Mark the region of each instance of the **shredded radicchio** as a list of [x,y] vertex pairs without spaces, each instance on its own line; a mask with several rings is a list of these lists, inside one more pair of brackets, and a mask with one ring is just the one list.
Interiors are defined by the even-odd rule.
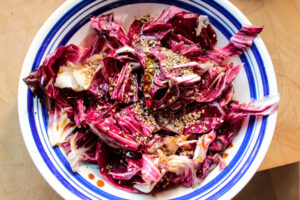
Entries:
[[49,113],[48,133],[51,146],[60,146],[64,148],[73,171],[78,170],[83,161],[97,163],[101,173],[113,186],[135,193],[146,193],[155,192],[180,185],[191,187],[200,181],[219,164],[222,169],[226,168],[226,163],[221,156],[241,127],[243,121],[248,115],[265,116],[277,111],[280,96],[270,96],[258,101],[253,100],[241,104],[232,98],[234,93],[233,82],[243,65],[235,65],[229,62],[229,57],[240,54],[252,45],[254,39],[263,30],[262,26],[245,25],[231,39],[228,45],[222,48],[216,47],[217,39],[216,33],[207,16],[188,12],[172,6],[164,10],[156,19],[149,16],[144,16],[134,20],[128,31],[115,21],[113,13],[91,18],[91,28],[96,32],[91,47],[83,48],[73,44],[61,47],[47,56],[43,64],[28,75],[24,80],[33,94],[37,96]]

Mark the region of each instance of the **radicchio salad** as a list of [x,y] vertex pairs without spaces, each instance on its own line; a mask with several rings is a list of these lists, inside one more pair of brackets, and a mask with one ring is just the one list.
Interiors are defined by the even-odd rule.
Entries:
[[114,19],[113,13],[92,17],[91,28],[96,32],[89,47],[84,48],[73,44],[62,46],[47,56],[42,65],[30,73],[24,80],[33,94],[37,96],[42,104],[49,112],[48,134],[52,147],[59,146],[64,149],[73,171],[77,171],[82,161],[97,163],[103,177],[117,188],[136,193],[146,193],[155,192],[180,185],[191,187],[203,180],[211,170],[218,166],[222,169],[226,168],[226,164],[220,155],[230,144],[233,138],[238,133],[244,118],[250,115],[265,116],[277,111],[279,100],[278,95],[242,104],[232,98],[234,91],[232,83],[244,65],[235,65],[228,60],[232,56],[242,54],[245,49],[251,46],[254,39],[262,30],[263,26],[244,25],[224,48],[216,47],[217,39],[216,33],[206,16],[184,11],[176,7],[169,7],[162,12],[159,17],[143,16],[134,20],[127,31]]

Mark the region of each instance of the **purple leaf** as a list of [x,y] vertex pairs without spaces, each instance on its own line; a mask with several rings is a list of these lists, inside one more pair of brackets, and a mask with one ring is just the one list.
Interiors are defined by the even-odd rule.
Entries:
[[240,31],[233,36],[230,40],[229,44],[224,47],[220,49],[213,49],[206,52],[206,55],[216,62],[221,63],[227,58],[234,55],[239,55],[243,53],[243,50],[252,45],[253,41],[257,36],[263,29],[263,26],[243,25],[243,26]]
[[73,171],[78,171],[78,169],[80,165],[80,161],[96,162],[97,161],[97,157],[96,148],[98,141],[98,137],[91,132],[87,130],[80,130],[80,132],[76,132],[73,136],[72,135],[69,142],[70,146],[70,150],[67,154],[67,158],[71,166]]
[[118,48],[122,46],[129,45],[129,41],[127,37],[127,35],[123,27],[113,21],[113,15],[111,12],[110,14],[98,16],[98,17],[93,16],[91,23],[91,27],[95,29],[99,34],[99,36],[103,38],[105,41],[107,46],[111,49],[113,49]]
[[110,173],[111,175],[114,179],[125,180],[129,180],[140,171],[140,165],[142,165],[138,162],[140,161],[136,161],[131,159],[127,159],[127,165],[126,169],[122,169],[120,166],[120,168],[115,170]]
[[121,184],[116,180],[113,179],[112,176],[109,175],[107,165],[108,167],[109,157],[111,152],[109,151],[107,146],[103,143],[99,141],[97,145],[97,147],[96,151],[98,156],[97,157],[97,162],[99,166],[99,170],[103,177],[114,186],[117,188],[122,189],[126,191],[136,193],[140,193],[140,191],[136,189],[131,185],[125,184]]

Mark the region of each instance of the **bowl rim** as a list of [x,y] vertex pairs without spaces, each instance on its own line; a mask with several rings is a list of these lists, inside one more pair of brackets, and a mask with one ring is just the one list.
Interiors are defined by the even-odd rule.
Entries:
[[[27,115],[23,105],[24,99],[24,83],[22,79],[27,75],[24,70],[32,56],[32,52],[39,47],[39,43],[43,39],[42,35],[49,30],[52,26],[57,21],[70,9],[77,4],[81,2],[80,0],[75,1],[71,0],[68,0],[57,8],[46,21],[35,36],[30,46],[24,61],[19,81],[18,96],[18,105],[19,121],[24,141],[27,149],[37,169],[52,188],[64,198],[80,199],[74,194],[62,185],[50,171],[45,170],[47,167],[40,156],[37,148],[31,139],[27,139],[28,130],[30,130],[27,124],[22,120],[22,116]],[[258,155],[250,166],[242,179],[240,179],[240,184],[234,184],[235,189],[230,192],[225,193],[221,198],[228,199],[234,197],[249,181],[255,173],[263,160],[267,152],[273,136],[277,117],[277,112],[269,118],[266,132],[268,133],[263,145],[261,145],[259,150]],[[272,87],[273,93],[277,91],[277,84],[274,70],[270,56],[265,45],[259,36],[254,42],[260,47],[259,52],[262,56],[265,64],[268,78],[272,83],[276,83]],[[243,15],[241,11],[228,1],[216,0],[216,2],[223,6],[227,10],[239,17],[238,20],[243,23],[251,24],[249,20]]]

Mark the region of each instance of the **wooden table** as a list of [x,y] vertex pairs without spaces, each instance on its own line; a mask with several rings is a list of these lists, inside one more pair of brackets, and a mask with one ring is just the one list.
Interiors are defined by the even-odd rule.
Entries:
[[[19,75],[24,57],[33,38],[42,24],[49,16],[64,0],[53,0],[49,1],[35,0],[18,0],[4,1],[0,1],[0,65],[1,69],[0,78],[0,161],[0,199],[61,199],[48,185],[36,169],[28,154],[23,141],[19,127],[17,111],[17,88]],[[299,161],[300,157],[300,66],[300,0],[231,0],[250,20],[254,24],[265,24],[265,29],[261,35],[271,55],[275,68],[281,100],[275,134],[269,151],[259,170],[271,168]]]

